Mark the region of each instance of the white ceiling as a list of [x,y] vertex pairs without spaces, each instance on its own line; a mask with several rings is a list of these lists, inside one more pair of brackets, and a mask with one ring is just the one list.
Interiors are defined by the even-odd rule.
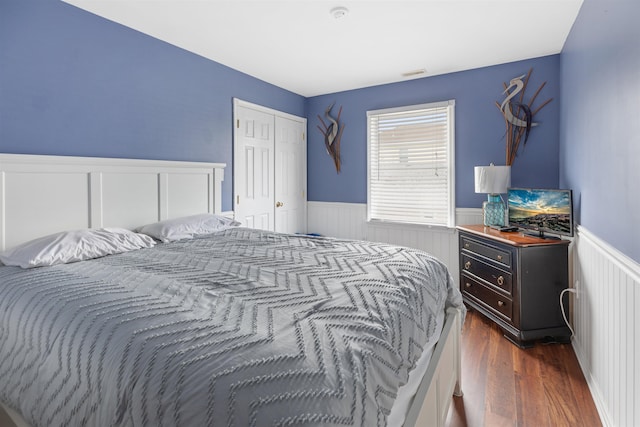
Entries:
[[[298,0],[293,1],[199,0],[63,0],[68,3],[190,51],[305,97],[453,72],[559,53],[577,16],[583,0],[493,0],[352,1]],[[335,19],[329,11],[338,6],[348,7],[349,13],[341,19]],[[426,73],[412,77],[404,77],[403,73],[424,69]]]

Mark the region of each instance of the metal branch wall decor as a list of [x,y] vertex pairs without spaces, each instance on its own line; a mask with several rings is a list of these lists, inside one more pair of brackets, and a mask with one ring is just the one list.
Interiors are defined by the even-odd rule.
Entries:
[[344,123],[340,123],[340,118],[342,110],[342,105],[340,108],[336,117],[334,119],[331,115],[331,111],[336,102],[334,102],[326,109],[324,115],[329,123],[328,126],[320,115],[317,116],[321,125],[317,126],[324,137],[324,141],[327,152],[333,160],[334,162],[337,173],[339,173],[341,169],[340,150],[340,141],[345,126]]
[[504,91],[507,95],[501,104],[496,103],[496,105],[501,111],[504,117],[506,126],[506,165],[511,166],[515,160],[521,141],[524,149],[532,127],[537,126],[538,123],[533,122],[534,115],[550,102],[553,98],[548,99],[534,109],[533,105],[538,95],[546,84],[544,81],[531,98],[528,103],[524,103],[524,95],[532,70],[531,68],[527,74],[512,79],[509,84],[503,83]]

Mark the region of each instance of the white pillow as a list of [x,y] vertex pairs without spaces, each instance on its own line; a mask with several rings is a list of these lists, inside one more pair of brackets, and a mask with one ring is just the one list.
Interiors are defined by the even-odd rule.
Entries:
[[142,248],[148,248],[155,245],[155,241],[148,236],[124,229],[114,228],[103,228],[101,229],[88,229],[62,232],[33,240],[0,253],[0,260],[3,264],[28,268],[68,263],[110,255]]
[[221,216],[210,214],[199,214],[196,215],[166,220],[146,225],[136,229],[137,232],[146,234],[154,238],[163,242],[167,242],[184,239],[190,239],[199,235],[209,234],[232,227],[240,225],[240,223],[232,219]]

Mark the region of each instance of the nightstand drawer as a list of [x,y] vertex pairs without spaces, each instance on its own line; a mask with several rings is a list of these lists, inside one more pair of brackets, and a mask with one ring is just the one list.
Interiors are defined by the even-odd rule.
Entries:
[[485,257],[503,264],[511,268],[511,253],[507,251],[502,250],[489,246],[483,244],[463,237],[461,240],[462,247],[461,249],[476,253]]
[[468,277],[464,276],[463,279],[463,293],[470,297],[474,300],[510,321],[512,318],[512,301],[504,296],[492,290],[478,282]]
[[462,256],[462,263],[463,271],[478,277],[499,288],[511,295],[512,291],[512,274],[508,272],[499,269],[477,259],[464,254]]

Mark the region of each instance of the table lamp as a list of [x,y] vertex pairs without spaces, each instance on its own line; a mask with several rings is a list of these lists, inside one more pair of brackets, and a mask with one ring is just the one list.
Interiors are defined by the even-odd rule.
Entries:
[[488,199],[483,204],[483,222],[485,226],[505,226],[505,206],[500,194],[506,193],[510,183],[510,166],[496,166],[492,163],[488,166],[477,166],[474,168],[475,186],[475,193],[488,193]]

